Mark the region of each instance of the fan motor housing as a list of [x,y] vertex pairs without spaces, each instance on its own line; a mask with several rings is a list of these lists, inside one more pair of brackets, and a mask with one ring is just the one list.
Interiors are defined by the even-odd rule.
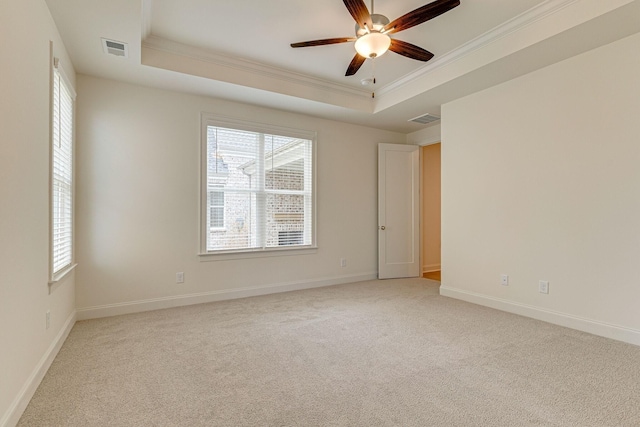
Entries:
[[[381,32],[382,30],[390,21],[386,16],[378,14],[371,14],[370,16],[373,24],[373,28],[370,28],[371,31]],[[356,36],[359,37],[363,35],[368,33],[367,29],[362,27],[358,24],[356,24],[355,27]]]

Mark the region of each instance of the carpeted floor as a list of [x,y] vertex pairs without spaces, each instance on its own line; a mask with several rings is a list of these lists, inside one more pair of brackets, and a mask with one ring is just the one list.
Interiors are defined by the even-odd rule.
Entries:
[[20,421],[19,426],[510,426],[640,426],[640,348],[546,323],[439,296],[437,283],[422,278],[358,283],[78,322],[55,360]]

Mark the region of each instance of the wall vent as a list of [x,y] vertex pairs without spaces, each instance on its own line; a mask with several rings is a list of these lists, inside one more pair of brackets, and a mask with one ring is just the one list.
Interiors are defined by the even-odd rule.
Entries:
[[435,122],[440,120],[440,117],[433,115],[427,113],[427,114],[422,115],[409,120],[411,122],[422,124],[427,124]]
[[113,55],[125,58],[128,58],[128,45],[129,44],[113,40],[102,38],[103,51],[107,54]]

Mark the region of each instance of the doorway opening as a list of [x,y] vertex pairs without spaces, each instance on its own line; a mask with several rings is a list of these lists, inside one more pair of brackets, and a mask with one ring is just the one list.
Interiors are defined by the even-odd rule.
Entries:
[[441,281],[441,143],[421,146],[422,192],[421,220],[422,264],[422,277],[433,280]]

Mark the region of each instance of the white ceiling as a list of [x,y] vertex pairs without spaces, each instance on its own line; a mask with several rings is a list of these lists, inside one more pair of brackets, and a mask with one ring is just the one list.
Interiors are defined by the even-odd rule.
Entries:
[[[439,17],[410,29],[397,33],[393,37],[420,46],[436,54],[430,62],[423,63],[389,52],[375,60],[376,86],[363,86],[360,81],[373,75],[374,66],[369,59],[355,76],[344,77],[345,70],[355,53],[353,43],[292,49],[289,43],[325,38],[354,36],[354,22],[342,1],[257,0],[111,0],[107,2],[80,0],[46,0],[78,73],[234,100],[406,133],[421,130],[426,126],[408,122],[411,118],[427,113],[439,115],[441,104],[640,31],[640,0],[461,0],[461,5]],[[430,1],[426,0],[376,0],[374,10],[392,20]],[[103,54],[101,37],[129,43],[130,57],[125,59]]]
[[[293,49],[289,45],[294,42],[337,37],[353,37],[355,33],[354,21],[341,0],[302,1],[298,0],[259,1],[163,0],[154,0],[151,15],[151,32],[156,36],[220,53],[249,59],[265,64],[359,88],[361,79],[371,75],[371,67],[369,63],[354,76],[344,77],[345,71],[355,52],[353,43]],[[421,46],[437,55],[446,53],[543,1],[539,0],[506,1],[502,0],[463,0],[460,6],[428,22],[392,36]],[[379,84],[387,84],[419,68],[423,63],[390,52],[376,60],[376,76]],[[392,20],[431,1],[429,0],[377,0],[374,4],[376,12],[383,14]]]

